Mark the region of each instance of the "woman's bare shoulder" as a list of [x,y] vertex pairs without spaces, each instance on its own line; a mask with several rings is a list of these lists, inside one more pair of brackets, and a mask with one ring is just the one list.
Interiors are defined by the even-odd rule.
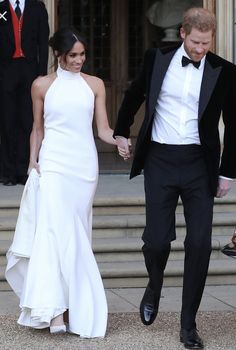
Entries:
[[32,88],[33,91],[37,91],[44,96],[46,93],[48,89],[53,82],[55,80],[57,76],[55,72],[54,72],[44,76],[40,76],[38,77],[33,81]]
[[90,75],[83,73],[81,73],[81,75],[86,81],[90,87],[93,91],[95,95],[102,89],[104,89],[104,84],[103,80],[95,76]]

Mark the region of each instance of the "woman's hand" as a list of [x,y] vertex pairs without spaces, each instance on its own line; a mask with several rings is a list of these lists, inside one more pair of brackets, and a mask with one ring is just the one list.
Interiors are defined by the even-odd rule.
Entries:
[[30,173],[33,168],[36,169],[36,170],[39,175],[41,175],[40,173],[40,169],[39,165],[37,161],[30,161],[27,173],[29,175]]
[[120,136],[116,136],[117,146],[118,152],[121,157],[125,160],[127,160],[131,158],[132,154],[132,150],[131,139],[127,139],[124,137]]

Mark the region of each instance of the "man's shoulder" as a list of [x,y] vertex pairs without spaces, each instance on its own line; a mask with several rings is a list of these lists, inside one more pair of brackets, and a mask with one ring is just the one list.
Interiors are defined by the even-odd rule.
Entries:
[[145,52],[144,56],[147,57],[155,56],[157,49],[155,48],[148,48]]
[[28,0],[29,5],[34,6],[36,6],[38,8],[45,8],[45,4],[44,1],[40,0]]
[[214,67],[220,66],[223,67],[235,70],[236,69],[236,65],[233,63],[218,55],[212,52],[208,52],[206,56],[207,61]]
[[162,53],[165,54],[169,53],[173,51],[175,51],[182,45],[182,41],[180,42],[171,44],[163,46],[159,48]]
[[9,1],[5,0],[1,1],[0,2],[0,6],[1,10],[3,9],[6,10],[4,9],[9,9],[10,5],[9,6]]
[[42,0],[27,0],[31,3],[36,3],[45,5],[44,1]]
[[144,57],[144,63],[146,63],[148,65],[153,65],[157,55],[159,54],[164,55],[169,53],[174,52],[179,48],[181,44],[176,44],[178,45],[174,45],[162,47],[151,48],[147,50],[146,51]]
[[167,53],[172,52],[170,51],[175,51],[180,47],[181,43],[179,43],[177,44],[169,45],[165,46],[150,48],[146,50],[146,55],[151,56],[155,56],[158,51],[159,51],[164,54]]

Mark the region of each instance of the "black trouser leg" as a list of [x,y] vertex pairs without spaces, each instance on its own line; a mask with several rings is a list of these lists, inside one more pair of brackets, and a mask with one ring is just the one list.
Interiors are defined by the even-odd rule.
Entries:
[[161,154],[156,152],[155,145],[151,149],[147,160],[145,164],[144,177],[145,181],[146,211],[146,226],[142,237],[144,242],[143,251],[145,262],[149,277],[149,286],[160,296],[163,280],[164,272],[170,251],[170,242],[175,239],[176,235],[175,230],[175,212],[178,201],[179,193],[179,188],[172,184],[172,180],[173,172],[170,172],[166,166],[165,156],[162,160]]
[[194,184],[191,182],[191,189],[186,186],[182,193],[182,199],[184,207],[184,211],[186,222],[187,232],[184,244],[185,248],[184,276],[183,283],[182,307],[181,316],[181,326],[186,329],[190,329],[196,327],[195,319],[201,300],[207,275],[211,250],[211,235],[212,229],[213,203],[214,199],[211,193],[210,193],[207,179],[204,170],[202,174],[197,180],[194,189]]
[[13,59],[5,65],[2,75],[2,80],[3,84],[2,89],[3,93],[2,100],[3,98],[2,127],[2,143],[3,165],[3,171],[5,176],[22,176],[26,175],[29,161],[29,138],[32,127],[32,120],[31,84],[36,74],[35,65],[31,64],[25,59]]
[[149,280],[149,286],[154,292],[155,290],[156,295],[160,298],[163,281],[164,272],[169,255],[170,251],[170,245],[164,249],[162,250],[157,251],[150,248],[149,248],[145,243],[142,249],[144,255],[145,263],[148,272]]
[[2,164],[3,176],[6,177],[12,176],[15,177],[16,175],[16,170],[15,166],[16,160],[16,140],[17,136],[16,129],[16,121],[15,117],[17,109],[17,96],[15,88],[11,89],[7,86],[3,93],[3,104],[4,104],[2,116],[2,128],[1,132],[2,154]]
[[32,78],[28,77],[22,84],[25,88],[22,88],[22,93],[19,97],[18,104],[20,113],[18,122],[17,127],[16,152],[16,173],[18,176],[22,176],[26,175],[28,167],[29,161],[30,139],[30,135],[32,128],[33,117],[32,113],[32,109],[31,92],[30,94],[31,86],[31,82]]
[[143,235],[144,247],[144,255],[151,285],[156,289],[160,290],[162,285],[164,269],[168,258],[170,242],[175,239],[175,211],[179,196],[181,196],[183,203],[187,229],[187,233],[185,241],[185,261],[183,295],[183,303],[181,317],[181,325],[185,328],[191,328],[195,326],[195,318],[201,299],[207,273],[211,248],[211,233],[213,202],[213,197],[210,192],[206,168],[202,153],[201,147],[196,145],[185,145],[181,146],[169,145],[161,145],[157,143],[152,143],[145,165],[144,173],[145,181],[146,207],[146,227]]

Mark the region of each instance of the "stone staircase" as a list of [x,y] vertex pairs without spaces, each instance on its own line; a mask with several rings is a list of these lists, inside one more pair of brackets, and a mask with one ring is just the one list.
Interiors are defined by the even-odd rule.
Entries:
[[[145,223],[145,213],[144,200],[142,191],[135,195],[129,187],[133,185],[127,181],[127,188],[122,190],[123,194],[119,192],[119,197],[114,195],[113,187],[119,188],[119,176],[116,174],[114,180],[116,185],[112,186],[112,177],[108,178],[107,186],[112,188],[99,189],[101,190],[95,198],[94,206],[93,233],[93,247],[102,277],[106,288],[138,287],[142,287],[146,286],[147,280],[147,275],[141,251],[142,242],[141,238]],[[236,224],[236,188],[229,196],[224,199],[216,200],[214,211],[212,244],[213,248],[207,282],[208,285],[231,284],[236,284],[236,269],[234,260],[224,256],[220,251],[221,247],[227,243],[232,232]],[[9,290],[10,288],[4,276],[6,261],[5,255],[12,239],[19,206],[19,195],[10,200],[0,199],[0,290]],[[185,233],[185,225],[181,203],[178,204],[176,217],[177,227],[177,239],[172,245],[172,249],[165,273],[164,286],[178,286],[182,284],[183,264],[184,253],[183,248],[183,244]],[[103,185],[106,186],[106,178]]]

